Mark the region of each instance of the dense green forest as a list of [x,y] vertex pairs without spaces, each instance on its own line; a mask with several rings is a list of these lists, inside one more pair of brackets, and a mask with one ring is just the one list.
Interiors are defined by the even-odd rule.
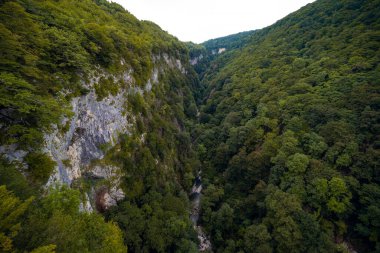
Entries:
[[254,33],[242,48],[225,52],[209,63],[201,80],[207,88],[199,119],[200,123],[193,133],[202,163],[205,188],[202,203],[202,223],[212,240],[215,252],[347,252],[354,249],[360,252],[380,252],[380,190],[379,158],[380,88],[379,84],[380,36],[380,1],[355,1],[351,0],[331,1],[320,0],[301,9],[269,27]]
[[[317,0],[264,29],[239,33],[199,44],[181,42],[150,21],[140,21],[119,5],[105,0],[0,0],[0,252],[198,252],[199,239],[189,217],[191,206],[189,195],[195,177],[201,170],[203,188],[199,223],[212,241],[212,252],[380,252],[380,111],[380,0]],[[113,187],[112,182],[85,174],[69,183],[49,184],[50,180],[59,165],[47,146],[46,135],[52,133],[56,125],[59,133],[70,132],[70,126],[61,119],[72,119],[75,111],[71,102],[77,98],[86,98],[95,92],[97,101],[101,103],[118,94],[124,94],[126,101],[122,109],[132,126],[119,134],[115,143],[95,143],[104,155],[79,169],[84,171],[99,166],[121,168],[117,178],[124,195],[110,209],[96,203],[97,210],[89,212],[82,209],[88,195],[96,195],[99,190]],[[69,144],[82,137],[83,129],[77,128]],[[70,170],[70,161],[64,160],[65,167]]]

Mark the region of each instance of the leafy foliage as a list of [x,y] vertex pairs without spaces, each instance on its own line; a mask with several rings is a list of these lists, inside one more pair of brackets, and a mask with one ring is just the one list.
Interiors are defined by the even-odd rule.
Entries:
[[[45,197],[38,201],[30,212],[21,232],[17,239],[17,244],[23,248],[29,250],[37,247],[41,245],[56,245],[57,252],[128,252],[123,243],[121,230],[112,222],[105,222],[103,217],[98,214],[79,212],[80,195],[78,191],[70,189],[66,187],[50,188],[50,193]],[[37,252],[49,252],[54,248],[50,246],[38,248]]]
[[16,237],[21,227],[20,224],[21,216],[23,215],[33,199],[32,197],[23,202],[19,198],[15,197],[13,193],[8,191],[4,185],[0,185],[0,196],[1,200],[0,209],[0,251],[5,252],[13,250],[13,238]]

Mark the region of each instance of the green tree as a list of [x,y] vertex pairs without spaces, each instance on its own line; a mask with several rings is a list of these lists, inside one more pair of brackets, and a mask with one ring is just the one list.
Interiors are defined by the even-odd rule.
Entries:
[[267,224],[272,231],[271,236],[276,242],[276,252],[286,252],[292,250],[299,251],[302,240],[302,235],[299,227],[294,217],[295,214],[302,211],[301,204],[298,199],[294,195],[283,192],[275,187],[271,186],[270,188],[270,192],[266,198],[265,203],[267,210],[267,214],[263,222]]
[[298,153],[295,154],[291,156],[290,156],[286,162],[286,166],[291,174],[292,174],[296,175],[305,173],[306,169],[307,168],[309,163],[309,159],[306,155]]
[[333,177],[329,182],[329,199],[327,203],[327,206],[329,210],[339,215],[349,211],[351,206],[350,200],[351,200],[352,195],[343,179],[338,177]]
[[264,224],[260,224],[258,225],[252,225],[248,227],[245,231],[244,238],[244,248],[246,252],[268,253],[274,252],[270,243],[272,238],[265,225]]
[[361,188],[359,192],[359,199],[360,203],[364,206],[359,212],[359,219],[360,223],[357,224],[356,229],[360,234],[368,238],[371,243],[375,244],[375,249],[380,247],[379,243],[380,229],[380,206],[379,202],[380,198],[380,189],[379,185],[371,183],[373,184],[364,184]]
[[19,232],[21,228],[21,217],[25,212],[33,200],[33,196],[24,201],[23,201],[16,197],[12,192],[8,191],[4,185],[0,185],[0,197],[1,201],[0,206],[0,250],[5,252],[9,252],[14,250],[13,243],[13,238],[15,238]]
[[38,206],[34,207],[24,224],[22,231],[17,239],[18,246],[31,250],[46,245],[56,245],[56,251],[61,252],[127,252],[127,249],[123,242],[122,232],[117,225],[111,222],[105,222],[104,218],[98,214],[94,213],[79,212],[79,192],[63,186],[50,189],[50,193],[41,200]]

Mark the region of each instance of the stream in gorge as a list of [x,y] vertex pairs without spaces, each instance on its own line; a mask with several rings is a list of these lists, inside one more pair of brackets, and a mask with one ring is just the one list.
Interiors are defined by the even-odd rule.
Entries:
[[211,243],[209,239],[203,230],[202,226],[198,225],[200,213],[201,197],[202,185],[201,176],[201,172],[199,172],[197,177],[195,179],[190,195],[191,205],[191,209],[190,218],[193,224],[194,228],[197,232],[199,241],[199,246],[198,248],[200,252],[212,252],[212,247]]

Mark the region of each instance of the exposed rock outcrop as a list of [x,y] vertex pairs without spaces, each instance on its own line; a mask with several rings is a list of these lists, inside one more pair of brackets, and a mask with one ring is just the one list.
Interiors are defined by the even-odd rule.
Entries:
[[[90,92],[84,96],[74,98],[71,103],[72,109],[74,116],[70,119],[65,118],[62,123],[69,125],[68,131],[62,133],[56,125],[53,132],[45,136],[46,144],[46,152],[51,154],[52,158],[57,162],[57,167],[55,172],[49,179],[48,185],[57,182],[69,184],[75,179],[81,177],[82,169],[88,167],[92,160],[103,158],[105,152],[101,149],[101,145],[108,144],[113,145],[117,140],[119,134],[127,132],[133,122],[129,122],[127,118],[128,113],[125,109],[126,97],[126,92],[124,89],[115,95],[110,94],[102,100],[98,101],[97,96],[94,90],[91,86],[99,78],[94,78],[92,82],[89,86]],[[131,83],[132,78],[127,73],[121,76],[125,82]]]
[[193,66],[198,64],[198,62],[204,58],[202,53],[201,55],[200,53],[200,55],[191,59],[190,60],[190,64]]
[[[103,159],[105,150],[101,147],[106,145],[113,146],[118,140],[119,133],[128,133],[133,124],[133,116],[129,117],[128,113],[126,109],[127,89],[119,89],[118,93],[114,95],[110,94],[100,101],[93,86],[98,82],[101,77],[111,78],[116,82],[123,81],[127,87],[133,86],[133,79],[129,70],[119,76],[108,75],[103,72],[92,78],[89,84],[83,84],[89,91],[86,95],[72,99],[71,104],[73,115],[71,118],[64,118],[62,122],[61,126],[66,126],[67,131],[63,131],[57,126],[53,126],[53,131],[45,136],[45,152],[51,155],[57,165],[47,184],[61,183],[71,185],[74,180],[81,178],[83,173],[91,171],[92,175],[96,175],[99,178],[106,179],[112,187],[106,189],[113,201],[108,201],[106,205],[115,205],[117,200],[124,198],[124,194],[120,188],[120,175],[116,175],[117,168],[106,166],[96,166],[92,168],[91,161]],[[80,209],[87,211],[92,211],[93,207],[90,203],[94,203],[94,201],[89,201],[96,199],[94,195],[97,189],[92,189],[90,193],[85,193],[85,200]]]
[[[101,160],[105,154],[105,150],[101,147],[107,145],[111,147],[117,143],[119,134],[131,133],[134,123],[134,115],[127,111],[127,95],[130,93],[139,93],[150,92],[155,84],[159,82],[158,78],[161,71],[164,71],[162,64],[160,68],[153,68],[151,77],[143,88],[139,87],[135,85],[130,71],[125,71],[122,75],[116,76],[99,71],[97,75],[92,78],[89,84],[83,84],[90,92],[83,96],[74,98],[71,102],[73,115],[70,119],[66,118],[62,121],[62,125],[66,125],[68,130],[64,132],[54,125],[53,130],[50,134],[45,134],[45,152],[50,154],[53,159],[57,164],[56,168],[49,180],[47,186],[57,182],[70,185],[75,180],[82,177],[84,172],[89,177],[105,180],[109,184],[92,188],[90,196],[86,195],[86,202],[81,205],[83,210],[91,211],[90,201],[98,210],[103,211],[114,205],[120,200],[124,198],[124,193],[120,187],[120,183],[122,175],[120,169],[114,166],[102,165],[92,166],[91,162],[95,160]],[[115,83],[122,81],[126,86],[119,89],[118,93],[114,95],[110,94],[102,100],[99,100],[94,88],[94,84],[98,83],[101,77],[108,79],[113,79]],[[176,68],[184,74],[186,71],[180,60],[170,57],[166,54],[152,57],[156,63],[160,62],[171,68]]]

